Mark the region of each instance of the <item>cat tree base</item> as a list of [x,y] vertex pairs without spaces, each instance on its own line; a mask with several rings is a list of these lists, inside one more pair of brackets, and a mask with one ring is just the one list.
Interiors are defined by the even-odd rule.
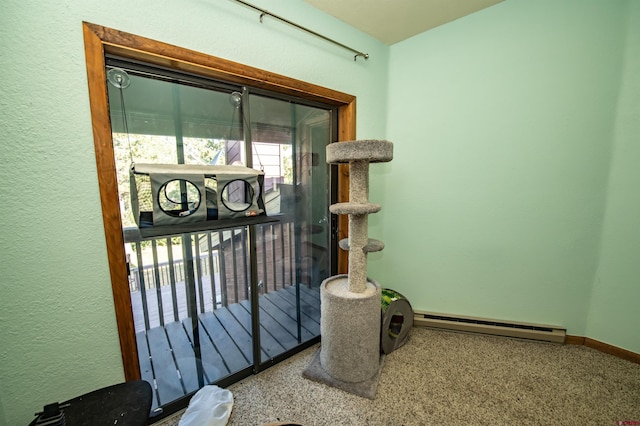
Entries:
[[338,275],[326,279],[320,287],[321,305],[321,328],[322,342],[321,347],[312,364],[305,372],[306,377],[343,389],[355,394],[373,399],[383,361],[380,354],[380,312],[381,288],[374,280],[368,280],[365,291],[361,293],[349,292],[348,275]]

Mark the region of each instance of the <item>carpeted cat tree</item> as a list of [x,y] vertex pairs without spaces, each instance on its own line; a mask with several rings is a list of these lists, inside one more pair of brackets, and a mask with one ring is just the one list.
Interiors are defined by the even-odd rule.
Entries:
[[305,372],[305,377],[325,383],[364,397],[374,398],[383,359],[380,354],[381,288],[375,281],[367,278],[367,253],[383,250],[384,244],[380,241],[368,238],[368,215],[379,211],[382,206],[368,202],[369,163],[392,161],[393,155],[393,143],[382,140],[363,140],[330,144],[326,149],[328,163],[348,163],[350,179],[349,202],[331,205],[330,210],[333,214],[348,215],[349,237],[339,242],[340,249],[349,251],[349,267],[347,275],[339,275],[328,278],[321,284],[321,328],[322,342],[321,349]]

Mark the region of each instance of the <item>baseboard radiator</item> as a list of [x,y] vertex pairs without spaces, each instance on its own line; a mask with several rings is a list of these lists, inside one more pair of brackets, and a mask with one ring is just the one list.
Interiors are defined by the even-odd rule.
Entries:
[[506,321],[464,316],[442,314],[420,311],[414,311],[414,326],[418,326],[455,331],[479,333],[535,340],[557,343],[564,343],[566,335],[566,329],[555,326]]

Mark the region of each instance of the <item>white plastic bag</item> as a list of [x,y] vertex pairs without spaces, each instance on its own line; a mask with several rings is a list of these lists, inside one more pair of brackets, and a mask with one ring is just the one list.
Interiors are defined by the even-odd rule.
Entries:
[[233,407],[233,397],[232,392],[214,385],[208,385],[199,390],[192,398],[187,408],[179,421],[179,426],[226,426]]

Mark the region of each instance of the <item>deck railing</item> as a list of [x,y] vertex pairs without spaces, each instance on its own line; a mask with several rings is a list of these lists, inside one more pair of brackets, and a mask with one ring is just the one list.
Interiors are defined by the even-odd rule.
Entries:
[[[129,261],[129,280],[136,332],[143,331],[187,318],[194,309],[200,314],[249,299],[250,290],[249,275],[248,236],[247,227],[241,227],[199,232],[170,237],[131,238],[134,233],[125,231],[125,243],[130,244]],[[265,293],[289,286],[300,281],[301,270],[296,267],[300,260],[296,261],[296,248],[293,224],[290,220],[256,225],[256,250],[260,293]],[[189,308],[189,300],[195,300],[195,307]]]

